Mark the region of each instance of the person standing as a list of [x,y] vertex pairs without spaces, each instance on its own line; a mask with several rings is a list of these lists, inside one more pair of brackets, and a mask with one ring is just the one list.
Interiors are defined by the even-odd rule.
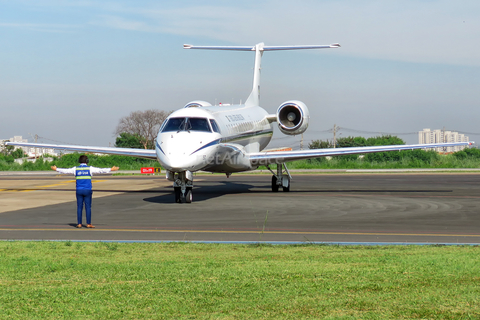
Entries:
[[62,174],[74,174],[76,179],[76,188],[77,210],[77,228],[82,228],[82,217],[83,207],[85,206],[87,224],[87,228],[96,228],[91,223],[91,207],[93,190],[92,189],[92,173],[109,173],[112,171],[116,171],[120,168],[115,166],[111,168],[99,168],[88,166],[89,159],[86,155],[82,155],[79,159],[80,166],[78,166],[66,169],[64,168],[57,168],[55,165],[50,168]]

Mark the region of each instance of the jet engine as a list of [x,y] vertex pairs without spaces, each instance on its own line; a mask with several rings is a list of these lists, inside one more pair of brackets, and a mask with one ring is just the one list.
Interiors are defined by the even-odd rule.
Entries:
[[277,113],[277,120],[278,126],[281,132],[288,135],[296,135],[301,134],[307,130],[310,118],[308,109],[304,103],[300,101],[288,101],[279,106]]

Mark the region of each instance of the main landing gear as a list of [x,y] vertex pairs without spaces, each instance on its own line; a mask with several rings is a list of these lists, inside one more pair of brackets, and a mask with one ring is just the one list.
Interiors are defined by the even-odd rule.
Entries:
[[275,173],[271,170],[269,166],[267,164],[267,169],[273,174],[272,179],[272,184],[271,184],[273,193],[274,192],[278,192],[280,187],[282,187],[284,192],[289,192],[290,190],[290,182],[292,178],[285,163],[281,163],[283,164],[277,164],[277,172]]
[[167,180],[173,181],[175,200],[176,203],[191,203],[193,199],[192,191],[193,187],[193,173],[189,171],[182,171],[184,172],[175,173],[171,172],[167,172]]

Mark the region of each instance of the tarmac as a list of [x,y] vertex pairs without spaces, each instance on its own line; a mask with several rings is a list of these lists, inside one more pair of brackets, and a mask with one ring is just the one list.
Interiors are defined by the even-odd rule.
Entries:
[[72,176],[62,176],[54,172],[0,173],[0,240],[136,241],[174,241],[268,243],[409,244],[480,244],[480,173],[448,170],[450,172],[414,172],[406,173],[378,171],[368,172],[294,172],[290,192],[273,193],[270,188],[271,174],[235,174],[228,178],[224,175],[200,174],[195,176],[192,204],[174,204],[173,188],[163,175],[98,175],[94,176],[94,196],[91,219],[96,229],[76,228],[75,182]]

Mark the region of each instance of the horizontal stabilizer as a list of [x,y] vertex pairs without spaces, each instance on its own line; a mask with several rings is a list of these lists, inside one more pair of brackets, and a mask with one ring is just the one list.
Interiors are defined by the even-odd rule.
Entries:
[[247,51],[252,51],[256,53],[255,57],[254,76],[252,92],[250,94],[245,103],[245,106],[259,106],[260,100],[260,80],[261,58],[264,51],[296,50],[303,49],[313,49],[336,48],[340,47],[340,44],[336,43],[328,45],[306,45],[284,46],[265,46],[264,43],[259,43],[254,46],[197,46],[189,44],[184,44],[184,49],[194,49],[217,50]]
[[[263,51],[289,50],[310,49],[336,48],[340,47],[340,44],[336,43],[335,44],[325,45],[308,45],[286,46],[262,46],[260,50]],[[188,44],[184,44],[184,49],[194,49],[217,50],[224,50],[245,51],[255,51],[257,46],[196,46]]]

